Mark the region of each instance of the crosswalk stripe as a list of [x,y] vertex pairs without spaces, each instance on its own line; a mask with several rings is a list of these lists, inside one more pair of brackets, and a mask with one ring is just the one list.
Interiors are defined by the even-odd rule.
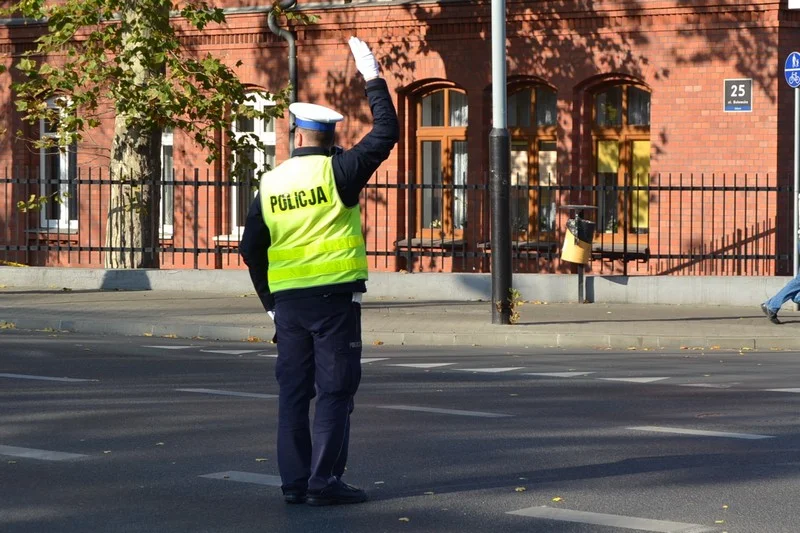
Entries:
[[548,373],[524,373],[523,375],[539,376],[546,377],[561,377],[565,378],[590,375],[595,372],[550,372]]
[[623,382],[642,383],[650,383],[663,380],[670,379],[667,377],[641,377],[637,378],[599,378],[599,379],[607,381]]
[[699,436],[731,438],[747,440],[757,440],[774,438],[774,436],[766,435],[739,433],[725,432],[701,430],[697,430],[685,428],[675,428],[655,426],[640,426],[636,427],[628,427],[629,430],[666,433]]
[[476,368],[454,369],[456,370],[468,372],[500,373],[523,369],[525,367],[506,367],[504,368]]
[[431,413],[442,414],[447,414],[461,416],[465,416],[485,418],[499,418],[510,417],[514,415],[495,413],[447,409],[399,405],[378,405],[377,408]]
[[94,379],[73,378],[63,377],[55,377],[31,375],[18,374],[4,373],[0,373],[0,377],[3,377],[13,379],[39,380],[46,381],[69,382],[95,382],[100,380]]
[[456,363],[408,363],[404,364],[393,364],[388,366],[404,367],[425,369],[434,368],[452,365]]
[[720,528],[696,524],[649,519],[636,517],[560,509],[543,506],[527,508],[509,512],[506,514],[559,521],[630,529],[658,533],[706,533],[719,532]]
[[142,347],[147,348],[161,349],[170,350],[181,350],[185,349],[192,348],[192,346],[184,346],[168,345],[164,346],[158,345],[159,346],[153,345],[147,345]]
[[235,471],[222,472],[200,475],[201,478],[216,479],[270,486],[279,487],[282,485],[280,476],[261,474],[249,472]]
[[361,361],[362,364],[375,362],[387,360],[389,358],[362,358]]
[[52,461],[64,461],[84,458],[89,456],[88,455],[55,451],[29,448],[0,445],[0,455]]
[[773,392],[777,392],[796,393],[800,393],[800,388],[778,388],[774,389],[765,389],[766,391]]
[[231,391],[220,390],[200,388],[180,388],[174,390],[182,392],[201,393],[205,394],[229,396],[240,397],[265,398],[269,399],[278,397],[277,395],[269,394],[251,393]]
[[211,350],[201,349],[200,352],[207,353],[212,353],[230,355],[240,355],[257,352],[260,350]]

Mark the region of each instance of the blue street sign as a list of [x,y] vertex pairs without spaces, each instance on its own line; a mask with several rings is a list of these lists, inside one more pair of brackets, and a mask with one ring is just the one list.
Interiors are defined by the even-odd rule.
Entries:
[[785,62],[785,78],[790,87],[795,88],[800,87],[800,52],[794,51],[790,53]]

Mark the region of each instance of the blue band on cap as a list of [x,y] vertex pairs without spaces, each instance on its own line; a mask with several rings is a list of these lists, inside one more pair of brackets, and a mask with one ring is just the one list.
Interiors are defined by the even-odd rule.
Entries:
[[324,123],[296,118],[295,122],[297,126],[306,129],[321,131],[335,131],[335,123]]

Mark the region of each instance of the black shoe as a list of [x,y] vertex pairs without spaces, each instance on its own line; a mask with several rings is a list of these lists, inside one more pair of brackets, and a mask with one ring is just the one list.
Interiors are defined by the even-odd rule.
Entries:
[[366,492],[362,490],[339,481],[321,490],[309,490],[307,496],[307,504],[314,506],[322,506],[344,504],[351,504],[365,502],[368,498]]
[[761,303],[761,310],[773,324],[781,324],[777,317],[777,312],[773,312],[767,307],[765,303]]
[[307,493],[305,490],[297,489],[283,489],[284,500],[288,504],[301,504],[306,502],[307,497]]

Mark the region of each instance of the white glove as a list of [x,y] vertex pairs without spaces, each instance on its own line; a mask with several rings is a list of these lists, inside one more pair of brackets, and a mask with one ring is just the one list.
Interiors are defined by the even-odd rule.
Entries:
[[380,73],[380,68],[375,58],[368,45],[356,37],[351,37],[348,43],[350,47],[358,70],[363,75],[365,82],[378,77]]

